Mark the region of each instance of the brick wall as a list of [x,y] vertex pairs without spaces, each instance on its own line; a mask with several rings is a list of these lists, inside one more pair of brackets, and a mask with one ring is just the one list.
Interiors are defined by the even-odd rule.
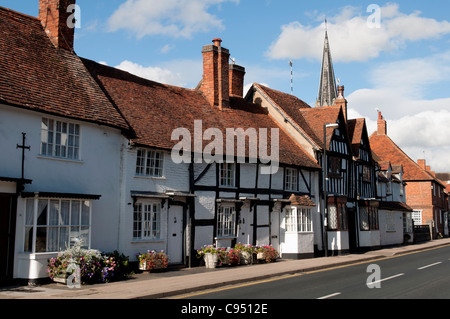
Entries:
[[69,5],[74,5],[77,0],[39,0],[39,18],[53,44],[58,47],[68,50],[73,50],[74,40],[74,29],[69,26],[67,22],[69,18],[73,13],[68,11],[67,13]]

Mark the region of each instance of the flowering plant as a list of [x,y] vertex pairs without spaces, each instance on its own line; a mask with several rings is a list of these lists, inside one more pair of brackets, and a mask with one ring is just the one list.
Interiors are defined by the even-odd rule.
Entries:
[[245,245],[241,243],[239,243],[235,245],[235,249],[239,251],[246,252],[251,255],[255,253],[255,247],[251,245]]
[[147,253],[143,254],[137,254],[136,256],[139,261],[141,269],[145,270],[160,269],[164,269],[168,267],[168,263],[169,259],[166,253],[162,250],[160,252],[152,251],[148,250]]
[[235,265],[239,264],[240,260],[240,254],[238,250],[236,249],[230,249],[228,252],[229,264],[231,265]]
[[201,257],[208,253],[213,254],[218,254],[219,250],[219,249],[216,248],[215,244],[211,245],[205,245],[201,248],[197,250],[197,253],[199,257]]
[[78,242],[71,248],[59,253],[57,257],[48,259],[47,274],[52,280],[60,276],[64,277],[72,274],[79,269],[82,283],[109,282],[114,276],[117,267],[117,263],[114,257],[103,254],[100,251],[96,250],[82,248],[81,242]]
[[263,256],[260,258],[266,262],[273,262],[279,257],[279,253],[270,245],[265,245],[267,246],[260,246],[256,247],[255,252]]

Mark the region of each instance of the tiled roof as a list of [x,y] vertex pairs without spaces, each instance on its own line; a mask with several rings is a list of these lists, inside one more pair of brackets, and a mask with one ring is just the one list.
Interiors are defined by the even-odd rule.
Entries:
[[435,178],[423,169],[413,160],[399,147],[386,135],[378,135],[376,132],[370,136],[370,142],[372,150],[382,161],[390,161],[394,167],[394,165],[403,165],[404,175],[403,177],[404,181],[427,180],[435,180]]
[[401,202],[391,201],[381,201],[380,200],[378,209],[381,210],[401,211],[412,212],[413,210],[412,208],[405,203]]
[[[321,148],[323,148],[323,134],[324,124],[337,122],[341,108],[339,107],[320,107],[312,108],[307,104],[296,97],[264,86],[260,84],[253,84],[261,90],[289,117],[312,139],[315,144]],[[327,130],[327,148],[329,144],[333,135],[333,130]]]
[[302,196],[299,196],[292,194],[290,198],[289,199],[292,205],[302,206],[311,207],[315,207],[316,205],[311,199],[310,197],[306,195]]
[[[210,105],[200,91],[188,89],[162,84],[141,78],[121,70],[102,65],[89,60],[83,59],[85,65],[100,84],[130,124],[136,133],[136,137],[133,142],[139,145],[171,150],[179,142],[170,140],[173,130],[179,128],[186,128],[193,136],[195,120],[202,120],[203,131],[209,128],[216,128],[220,130],[225,138],[226,128],[239,129],[255,128],[258,132],[259,128],[267,128],[270,144],[270,128],[279,128],[262,107],[246,102],[243,98],[235,97],[230,97],[231,108],[221,111],[217,108]],[[285,133],[280,128],[280,162],[287,164],[319,169],[318,163],[310,156]],[[203,147],[209,144],[209,141],[203,141]]]
[[2,103],[55,115],[102,124],[122,129],[128,129],[127,123],[109,101],[89,74],[77,55],[66,50],[54,48],[38,19],[7,9],[0,7],[0,103]]
[[350,140],[352,145],[352,149],[354,156],[359,156],[359,149],[361,145],[361,139],[363,138],[363,134],[365,127],[365,120],[364,118],[360,118],[358,119],[349,119],[347,122],[347,127]]
[[[321,147],[323,148],[323,135],[324,125],[330,123],[337,123],[341,111],[341,107],[315,107],[317,108],[305,109],[300,110],[301,114],[311,130],[312,130],[315,142]],[[326,135],[327,139],[327,149],[329,149],[331,140],[334,133],[334,129],[327,129]]]

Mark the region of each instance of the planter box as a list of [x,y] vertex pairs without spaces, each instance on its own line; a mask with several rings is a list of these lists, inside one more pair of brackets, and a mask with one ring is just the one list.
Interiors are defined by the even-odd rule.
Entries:
[[68,274],[60,274],[56,276],[52,279],[53,281],[53,282],[62,284],[66,285],[67,283]]

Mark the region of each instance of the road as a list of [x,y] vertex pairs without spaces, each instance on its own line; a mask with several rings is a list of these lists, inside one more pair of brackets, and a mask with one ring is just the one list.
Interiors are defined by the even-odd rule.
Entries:
[[259,282],[227,287],[210,291],[195,293],[179,297],[186,299],[250,299],[254,300],[287,299],[433,299],[450,299],[450,245],[436,249],[378,260],[372,262],[301,274],[297,274]]

